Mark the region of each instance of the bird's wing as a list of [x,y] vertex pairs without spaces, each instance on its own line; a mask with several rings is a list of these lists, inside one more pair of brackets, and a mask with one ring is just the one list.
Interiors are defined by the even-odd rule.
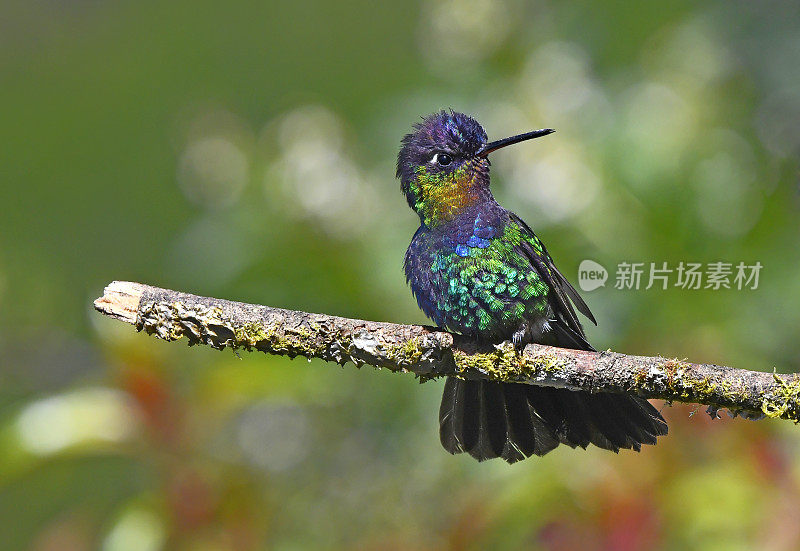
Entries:
[[579,321],[573,305],[592,322],[596,325],[596,321],[589,308],[574,288],[560,271],[556,267],[544,245],[529,226],[515,214],[509,213],[512,222],[518,225],[522,233],[522,238],[519,245],[520,253],[525,256],[551,290],[550,298],[554,316],[553,325],[554,330],[560,333],[562,345],[583,349],[592,349],[586,340],[584,331]]

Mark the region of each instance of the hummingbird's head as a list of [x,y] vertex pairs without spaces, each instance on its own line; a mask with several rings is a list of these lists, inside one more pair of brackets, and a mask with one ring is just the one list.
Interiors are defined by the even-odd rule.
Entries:
[[462,208],[492,197],[489,188],[489,153],[507,145],[551,133],[551,129],[539,130],[493,142],[487,142],[487,135],[479,123],[468,115],[452,111],[443,111],[430,115],[414,126],[413,132],[404,136],[397,163],[397,176],[401,181],[401,188],[411,207],[418,213],[423,224],[432,227],[453,218]]

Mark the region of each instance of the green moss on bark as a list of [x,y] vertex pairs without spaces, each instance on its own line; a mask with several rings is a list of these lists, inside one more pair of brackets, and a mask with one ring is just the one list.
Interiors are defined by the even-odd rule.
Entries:
[[454,350],[454,356],[457,372],[464,373],[474,370],[487,375],[490,379],[502,382],[518,382],[546,374],[551,375],[565,368],[566,364],[554,354],[541,354],[534,357],[529,357],[522,354],[509,342],[504,342],[488,352],[477,352],[469,354],[459,350]]
[[789,380],[777,374],[772,374],[777,387],[772,392],[762,397],[761,408],[762,412],[768,417],[773,418],[782,418],[791,420],[796,423],[800,423],[800,378],[795,377],[794,380]]

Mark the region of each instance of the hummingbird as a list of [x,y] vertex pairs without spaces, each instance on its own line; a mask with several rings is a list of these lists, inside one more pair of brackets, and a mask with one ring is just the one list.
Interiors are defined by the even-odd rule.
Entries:
[[[596,324],[590,309],[554,263],[544,244],[520,217],[499,205],[491,192],[489,154],[508,146],[553,133],[552,129],[537,130],[490,142],[482,126],[473,117],[450,110],[426,116],[402,139],[396,174],[409,205],[421,220],[405,255],[404,268],[407,281],[420,308],[438,327],[493,344],[510,339],[517,349],[531,342],[581,350],[592,350],[575,309]],[[642,444],[655,444],[658,436],[667,434],[667,425],[660,413],[645,399],[625,393],[590,392],[540,386],[447,377],[439,413],[441,445],[451,454],[467,453],[479,461],[500,457],[511,464],[533,455],[542,456],[562,444],[585,449],[590,444],[617,453],[621,449],[640,450]]]

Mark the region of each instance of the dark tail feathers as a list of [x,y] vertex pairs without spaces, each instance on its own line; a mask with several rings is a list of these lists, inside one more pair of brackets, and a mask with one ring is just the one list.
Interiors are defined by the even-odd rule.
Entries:
[[466,452],[479,461],[499,457],[512,464],[532,455],[544,455],[562,443],[574,447],[586,448],[590,444],[616,452],[620,449],[640,450],[642,444],[655,444],[658,436],[667,434],[667,424],[657,410],[644,399],[626,394],[577,392],[564,389],[522,384],[501,383],[479,380],[465,380],[451,377],[446,380],[440,411],[440,436],[443,447],[452,454]]

